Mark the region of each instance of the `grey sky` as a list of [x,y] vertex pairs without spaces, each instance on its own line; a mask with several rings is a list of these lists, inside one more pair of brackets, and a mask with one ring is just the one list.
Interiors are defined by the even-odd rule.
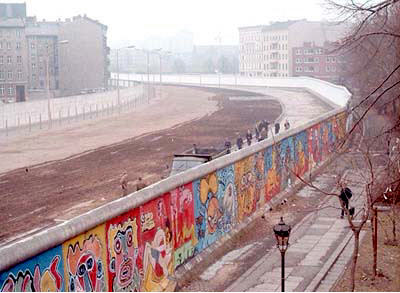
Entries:
[[[109,27],[108,35],[109,43],[112,47],[117,46],[122,42],[127,43],[144,39],[151,36],[171,35],[180,30],[186,30],[194,33],[194,42],[199,45],[216,44],[215,38],[220,32],[223,44],[238,44],[238,27],[265,24],[271,21],[282,21],[290,19],[306,18],[310,20],[320,20],[325,17],[322,5],[322,0],[208,0],[92,0],[26,0],[28,15],[35,15],[40,19],[55,20],[59,18],[63,19],[80,14],[85,14],[92,18],[97,19]],[[23,1],[15,0],[10,2],[25,2]]]

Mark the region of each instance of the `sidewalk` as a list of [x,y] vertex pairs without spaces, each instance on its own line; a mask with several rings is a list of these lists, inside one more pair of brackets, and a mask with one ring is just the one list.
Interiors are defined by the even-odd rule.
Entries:
[[[323,288],[318,288],[322,280],[327,274],[345,247],[348,242],[352,243],[352,232],[348,226],[347,219],[340,219],[340,210],[337,208],[339,200],[335,197],[330,197],[323,205],[325,208],[312,213],[294,227],[290,236],[290,245],[285,255],[285,291],[308,291],[323,290],[328,291],[339,277],[352,254],[347,252],[348,259],[337,263],[335,270],[336,274],[331,273],[329,279],[325,279]],[[224,291],[281,291],[281,256],[278,249],[274,249],[263,257],[228,288]],[[363,187],[350,182],[360,182],[359,177],[355,170],[348,170],[346,176],[354,195],[350,202],[350,206],[354,206],[359,211],[363,204],[363,197],[358,195],[363,191]],[[346,247],[352,247],[351,244]]]

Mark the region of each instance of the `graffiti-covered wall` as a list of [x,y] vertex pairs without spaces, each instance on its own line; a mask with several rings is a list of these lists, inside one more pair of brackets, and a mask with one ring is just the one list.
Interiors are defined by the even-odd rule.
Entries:
[[[346,117],[344,111],[322,119],[310,126],[292,130],[286,135],[282,134],[275,144],[264,141],[259,148],[252,152],[245,149],[211,162],[196,169],[201,170],[210,170],[157,196],[150,197],[141,204],[133,204],[132,208],[60,244],[0,273],[0,291],[160,291],[167,290],[172,276],[177,268],[204,250],[223,236],[286,188],[290,187],[296,181],[296,174],[301,176],[319,165],[328,158],[345,134]],[[172,177],[166,180],[167,183],[176,180]],[[196,175],[197,170],[188,170]],[[236,160],[243,153],[247,155]],[[159,190],[156,183],[154,190]]]

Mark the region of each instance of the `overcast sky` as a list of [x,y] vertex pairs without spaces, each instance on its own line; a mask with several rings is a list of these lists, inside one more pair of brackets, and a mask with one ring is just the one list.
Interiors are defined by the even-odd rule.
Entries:
[[323,0],[100,0],[27,0],[23,1],[15,0],[10,2],[27,2],[27,15],[35,15],[40,19],[55,20],[59,18],[63,19],[80,14],[86,14],[90,17],[98,20],[109,27],[108,38],[110,46],[118,46],[121,42],[127,43],[145,39],[151,36],[169,36],[180,30],[186,30],[194,33],[194,41],[196,45],[208,45],[216,43],[215,38],[220,33],[222,44],[238,44],[238,27],[263,24],[267,24],[271,21],[280,21],[305,18],[309,20],[320,20],[327,17],[324,13]]

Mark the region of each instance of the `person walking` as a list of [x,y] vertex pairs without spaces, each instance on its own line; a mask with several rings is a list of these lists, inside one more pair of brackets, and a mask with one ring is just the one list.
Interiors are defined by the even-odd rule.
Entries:
[[352,196],[352,191],[348,188],[344,182],[342,183],[341,184],[341,190],[339,198],[342,204],[341,218],[343,218],[345,213],[345,209],[348,210],[349,208],[349,201]]
[[227,154],[230,154],[231,152],[231,142],[227,139],[226,138],[225,143],[224,145],[227,151]]
[[277,122],[275,124],[275,134],[278,134],[280,130],[280,124],[281,123]]
[[136,186],[136,191],[138,191],[148,186],[143,182],[141,177],[139,177],[138,180],[138,182]]
[[255,136],[257,141],[259,142],[260,140],[260,135],[257,125],[255,128]]
[[284,124],[284,126],[285,130],[289,130],[290,128],[290,124],[287,118]]
[[240,135],[239,135],[236,142],[237,146],[239,150],[242,148],[243,144],[243,140]]
[[128,193],[128,175],[127,171],[124,171],[122,174],[121,178],[120,179],[120,183],[122,190],[122,195],[123,197],[127,195]]
[[252,132],[251,134],[250,130],[247,130],[246,137],[247,143],[249,147],[251,145],[252,137]]

